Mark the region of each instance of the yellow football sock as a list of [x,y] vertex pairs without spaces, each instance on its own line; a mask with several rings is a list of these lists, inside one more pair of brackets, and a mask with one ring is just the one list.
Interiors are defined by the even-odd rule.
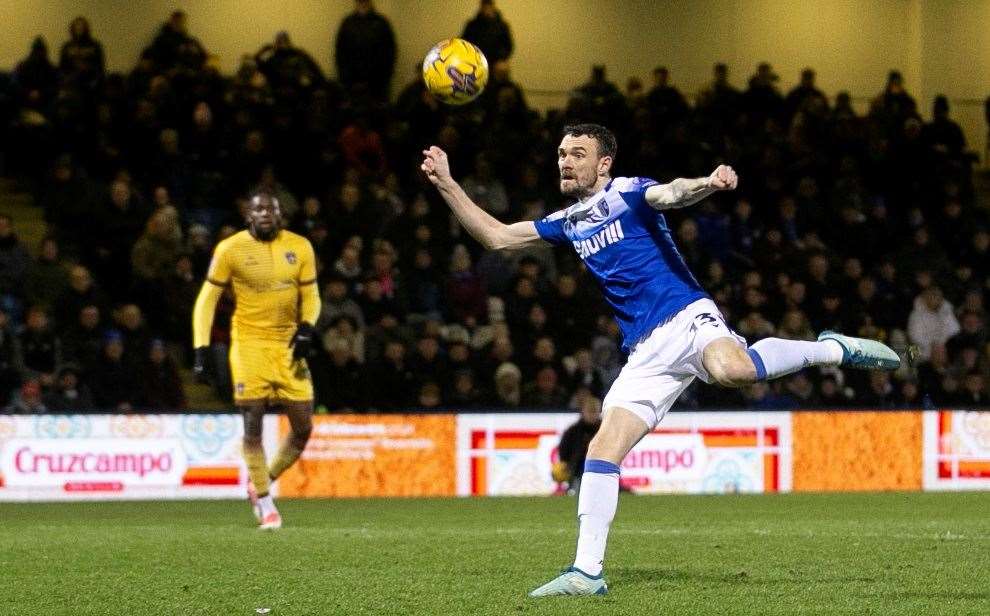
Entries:
[[303,450],[295,445],[293,436],[289,435],[284,440],[275,456],[273,458],[268,470],[268,475],[271,480],[275,480],[299,458]]
[[252,482],[259,497],[263,497],[268,494],[270,482],[263,448],[260,444],[251,444],[245,443],[243,449],[243,454],[248,470],[251,482]]

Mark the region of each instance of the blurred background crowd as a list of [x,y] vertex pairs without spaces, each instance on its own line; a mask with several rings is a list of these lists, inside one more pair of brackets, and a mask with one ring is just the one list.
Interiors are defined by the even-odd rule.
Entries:
[[[393,24],[365,0],[339,26],[335,40],[335,80],[282,31],[264,48],[245,54],[235,75],[223,75],[182,11],[170,16],[127,74],[105,71],[103,45],[84,16],[74,20],[57,50],[39,36],[13,72],[0,74],[0,170],[31,195],[48,231],[28,246],[18,235],[18,220],[0,210],[0,408],[19,413],[190,408],[184,377],[190,356],[192,306],[216,242],[242,228],[247,196],[262,189],[279,197],[286,227],[309,238],[317,252],[323,308],[317,327],[322,341],[310,362],[319,406],[332,411],[388,411],[400,409],[577,409],[589,396],[602,397],[623,363],[618,328],[573,250],[539,247],[511,253],[486,252],[460,229],[419,171],[420,151],[432,143],[448,151],[455,176],[478,204],[503,222],[538,218],[564,206],[557,188],[556,146],[565,123],[598,121],[617,133],[619,146],[614,173],[658,179],[705,176],[720,162],[733,165],[741,177],[739,189],[667,216],[684,258],[732,324],[750,343],[767,336],[812,340],[824,328],[884,340],[903,353],[915,344],[918,358],[894,374],[815,370],[738,391],[695,385],[678,401],[681,408],[986,407],[990,351],[985,326],[990,267],[990,228],[974,182],[974,162],[945,97],[916,102],[900,72],[878,75],[878,93],[865,114],[855,112],[849,93],[828,97],[816,86],[814,68],[803,70],[798,86],[783,92],[770,62],[751,67],[714,66],[710,84],[700,92],[682,92],[667,67],[616,85],[603,66],[592,66],[586,83],[576,84],[564,108],[537,113],[510,74],[513,41],[508,19],[488,0],[466,21],[463,36],[483,48],[492,70],[481,99],[462,108],[442,107],[424,90],[417,67],[397,67]],[[226,357],[233,300],[224,299],[213,332],[215,397],[230,397]],[[407,86],[390,92],[394,71],[410,72]],[[923,121],[919,105],[931,107],[931,121]]]

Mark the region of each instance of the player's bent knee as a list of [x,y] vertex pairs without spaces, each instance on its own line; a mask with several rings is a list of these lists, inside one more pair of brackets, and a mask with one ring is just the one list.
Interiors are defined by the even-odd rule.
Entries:
[[754,383],[757,378],[756,368],[746,349],[735,339],[726,337],[715,340],[708,344],[703,352],[703,364],[712,382],[724,387],[741,387]]
[[748,355],[744,354],[728,357],[717,357],[706,367],[713,381],[721,386],[731,388],[747,386],[757,381],[756,369]]
[[312,423],[310,425],[292,430],[292,441],[294,446],[299,449],[303,449],[307,443],[312,433]]
[[282,405],[282,410],[287,413],[291,429],[289,437],[293,446],[300,450],[304,448],[309,439],[313,429],[313,423],[312,418],[313,408],[311,402],[290,402]]
[[264,404],[253,403],[251,404],[239,404],[238,407],[241,412],[243,420],[245,439],[246,444],[248,438],[256,439],[259,444],[261,440],[265,410]]

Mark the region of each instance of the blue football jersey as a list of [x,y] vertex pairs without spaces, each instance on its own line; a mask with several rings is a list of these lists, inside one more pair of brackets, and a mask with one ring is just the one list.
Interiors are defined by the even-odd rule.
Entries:
[[598,282],[607,301],[612,308],[623,335],[623,347],[626,351],[689,304],[708,296],[690,271],[676,247],[664,216],[645,201],[646,189],[658,183],[651,179],[618,177],[611,180],[604,189],[587,200],[558,211],[534,223],[539,234],[545,240],[554,244],[570,243]]

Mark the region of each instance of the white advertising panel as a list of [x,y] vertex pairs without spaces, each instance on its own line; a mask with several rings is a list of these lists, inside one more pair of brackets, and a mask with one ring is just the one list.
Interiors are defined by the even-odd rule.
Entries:
[[923,490],[990,490],[990,412],[983,412],[959,410],[924,411],[923,426]]
[[0,469],[7,485],[12,487],[65,486],[71,489],[88,485],[98,485],[123,487],[141,485],[157,486],[180,485],[187,468],[186,454],[179,439],[140,439],[86,438],[70,440],[46,439],[16,439],[7,442],[0,454]]
[[[639,493],[706,493],[791,491],[791,415],[785,412],[670,413],[655,431],[644,438],[622,463],[621,481],[626,488]],[[562,433],[579,418],[577,414],[504,414],[478,415],[464,414],[458,416],[457,492],[461,495],[522,495],[558,493],[567,487],[552,480],[550,470],[557,459],[557,447]]]
[[693,481],[702,479],[707,466],[708,452],[701,434],[659,434],[653,433],[645,436],[621,462],[621,476],[628,487],[634,487],[641,491],[650,491],[650,488],[674,481]]
[[[201,414],[145,415],[68,415],[0,416],[0,501],[62,500],[245,498],[247,474],[241,455],[243,424],[240,416],[232,414]],[[265,417],[265,447],[274,452],[278,442],[277,417]]]

